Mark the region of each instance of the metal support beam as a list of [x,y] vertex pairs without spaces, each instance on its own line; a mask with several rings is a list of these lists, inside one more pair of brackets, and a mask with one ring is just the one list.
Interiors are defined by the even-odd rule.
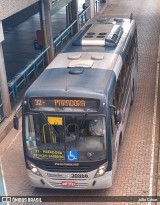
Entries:
[[1,43],[4,39],[2,24],[1,20],[0,23],[0,90],[2,94],[2,99],[3,103],[4,111],[5,116],[8,117],[11,115],[11,107],[9,95],[7,80],[5,66],[3,52],[2,45]]
[[95,15],[95,0],[85,0],[85,7],[91,6],[90,7],[90,8],[87,13],[86,15],[86,19],[90,19],[94,17]]
[[[40,21],[40,25],[41,29],[40,27],[41,31],[44,31],[43,30],[43,20],[42,9],[42,2],[40,1],[38,2],[39,10]],[[43,32],[42,32],[42,36],[43,34]],[[43,38],[44,40],[44,35]]]
[[39,15],[42,15],[42,22],[43,34],[45,47],[50,47],[48,51],[47,52],[47,62],[48,64],[52,61],[54,57],[53,40],[53,36],[51,22],[51,11],[52,1],[50,0],[41,0],[41,14]]
[[70,24],[70,7],[69,3],[66,7],[66,25],[69,26]]
[[[53,15],[65,6],[72,1],[72,0],[57,0],[59,1],[54,2],[52,5],[51,11],[51,15]],[[77,0],[73,0],[74,1],[75,1]]]
[[72,32],[73,32],[73,35],[77,33],[79,29],[79,27],[78,20],[79,22],[78,15],[78,0],[72,0],[70,4],[68,5],[69,7],[69,20],[70,24],[76,20],[78,21],[74,24]]

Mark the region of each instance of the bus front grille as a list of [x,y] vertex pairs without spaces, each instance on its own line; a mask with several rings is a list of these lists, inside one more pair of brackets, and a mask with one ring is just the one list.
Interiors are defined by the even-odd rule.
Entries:
[[92,171],[91,167],[83,166],[74,167],[68,166],[61,166],[57,167],[57,166],[46,165],[37,166],[43,170],[51,172],[88,172]]

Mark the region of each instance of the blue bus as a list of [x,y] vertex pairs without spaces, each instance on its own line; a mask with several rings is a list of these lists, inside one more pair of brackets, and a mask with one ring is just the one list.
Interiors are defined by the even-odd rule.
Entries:
[[[25,93],[22,105],[22,135],[25,161],[27,171],[31,184],[35,187],[59,189],[102,189],[111,187],[116,169],[119,146],[123,140],[128,114],[134,98],[134,90],[138,68],[138,54],[137,31],[136,24],[133,19],[115,18],[109,19],[105,18],[91,19],[84,28],[83,27],[62,51],[47,67],[44,71]],[[14,120],[14,127],[18,130],[18,119],[16,114]]]

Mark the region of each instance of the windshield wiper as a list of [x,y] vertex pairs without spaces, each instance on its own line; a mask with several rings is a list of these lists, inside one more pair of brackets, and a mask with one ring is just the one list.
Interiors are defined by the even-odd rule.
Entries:
[[88,109],[84,114],[79,127],[79,130],[83,128],[82,127],[84,124],[86,120],[86,118],[88,114]]

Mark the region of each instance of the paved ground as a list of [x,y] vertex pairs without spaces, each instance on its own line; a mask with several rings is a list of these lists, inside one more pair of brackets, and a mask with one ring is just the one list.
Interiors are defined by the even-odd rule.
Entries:
[[[129,17],[130,13],[134,13],[134,18],[136,19],[138,28],[139,56],[139,69],[136,87],[135,100],[130,112],[126,130],[125,138],[119,152],[117,172],[115,178],[112,188],[106,190],[82,191],[65,191],[53,190],[35,189],[30,186],[25,170],[23,156],[21,140],[21,131],[12,130],[2,143],[0,145],[0,152],[8,195],[15,195],[26,196],[30,195],[34,196],[43,195],[47,196],[66,195],[88,195],[92,200],[92,196],[141,196],[156,195],[157,189],[157,174],[159,134],[159,119],[155,117],[154,112],[156,107],[155,92],[156,83],[157,63],[158,47],[160,28],[160,0],[112,0],[112,4],[104,11],[104,15],[110,16]],[[114,203],[98,202],[92,202],[88,203],[82,202],[76,203],[71,204],[110,204],[109,205]],[[140,202],[124,203],[117,202],[116,204],[140,204]],[[63,202],[52,203],[53,204],[59,205],[72,203]],[[157,117],[159,114],[159,107],[157,111]],[[145,202],[144,204],[148,205],[151,203]],[[156,120],[156,127],[155,124],[155,118]]]

